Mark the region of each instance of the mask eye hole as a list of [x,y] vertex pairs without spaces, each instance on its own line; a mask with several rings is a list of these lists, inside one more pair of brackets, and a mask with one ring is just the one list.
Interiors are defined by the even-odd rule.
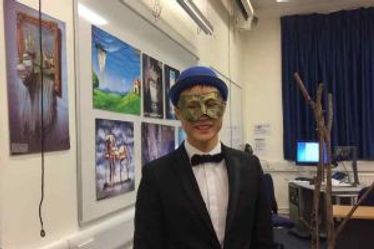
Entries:
[[218,101],[214,100],[209,100],[205,102],[206,107],[209,108],[215,107],[219,105]]
[[200,108],[200,104],[198,102],[194,101],[194,102],[187,103],[186,108],[191,109],[195,109]]

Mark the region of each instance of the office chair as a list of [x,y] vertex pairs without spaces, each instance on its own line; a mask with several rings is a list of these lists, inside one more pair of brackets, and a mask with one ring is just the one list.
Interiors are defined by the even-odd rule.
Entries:
[[273,227],[278,228],[291,228],[295,226],[294,222],[288,218],[278,215],[278,206],[275,198],[273,180],[271,175],[267,173],[266,172],[263,176],[263,181],[265,188],[267,197],[271,208],[272,216],[272,221]]
[[[273,228],[278,228],[276,229],[283,228],[290,228],[294,227],[294,222],[292,222],[289,218],[283,217],[278,215],[278,206],[275,198],[273,181],[271,175],[267,173],[266,172],[263,176],[263,183],[265,190],[266,196],[271,209],[272,219],[272,224]],[[273,249],[283,249],[285,248],[283,244],[278,242],[274,241],[272,248]]]
[[[374,190],[372,190],[366,197],[360,205],[363,206],[374,206]],[[369,187],[365,187],[361,189],[358,194],[358,201],[364,193],[369,189]]]

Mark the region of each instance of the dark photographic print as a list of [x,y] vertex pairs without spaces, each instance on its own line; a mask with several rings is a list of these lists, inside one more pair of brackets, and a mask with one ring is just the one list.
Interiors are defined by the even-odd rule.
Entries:
[[142,139],[142,165],[147,163],[158,158],[171,152],[175,149],[175,128],[172,126],[164,125],[149,123],[142,123],[141,129]]
[[163,96],[162,75],[162,63],[159,61],[143,53],[143,101],[144,117],[163,118]]
[[66,59],[65,30],[65,24],[57,19],[43,14],[41,23],[42,39],[42,51],[40,51],[39,22],[37,11],[14,1],[4,1],[7,72],[7,81],[10,139],[10,154],[23,154],[40,152],[43,144],[44,151],[54,151],[70,149],[69,132],[68,101]]
[[167,65],[164,65],[164,69],[165,89],[165,106],[166,118],[174,120],[175,118],[175,114],[173,105],[169,99],[168,95],[169,93],[170,88],[175,84],[176,80],[178,77],[180,72],[178,70]]
[[128,192],[133,191],[135,186],[135,174],[134,151],[134,128],[133,123],[128,122],[100,119],[96,119],[96,149],[95,153],[96,163],[96,195],[98,200],[109,198]]

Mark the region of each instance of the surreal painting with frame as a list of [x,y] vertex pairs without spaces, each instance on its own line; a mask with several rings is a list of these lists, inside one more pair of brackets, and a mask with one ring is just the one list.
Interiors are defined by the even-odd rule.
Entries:
[[[42,14],[41,27],[41,40],[39,34],[39,20],[37,11],[15,1],[4,1],[7,72],[8,102],[10,138],[10,154],[21,154],[36,153],[42,151],[52,151],[65,150],[70,149],[67,81],[65,30],[65,24],[55,18]],[[40,41],[42,45],[42,51],[40,51]]]

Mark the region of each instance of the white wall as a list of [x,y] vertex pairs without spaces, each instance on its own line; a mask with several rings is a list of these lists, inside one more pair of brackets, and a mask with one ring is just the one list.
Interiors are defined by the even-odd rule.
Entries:
[[[315,168],[305,167],[295,167],[295,163],[283,160],[283,129],[282,110],[281,45],[281,35],[280,18],[272,16],[260,16],[258,26],[245,36],[245,63],[246,83],[244,87],[244,121],[245,141],[255,146],[254,124],[270,124],[269,135],[264,136],[266,140],[266,151],[259,154],[264,170],[270,172],[274,179],[276,196],[280,210],[284,212],[288,212],[288,181],[298,176],[313,176]],[[358,165],[361,181],[368,184],[374,180],[374,163],[360,161]],[[347,168],[350,165],[346,163]]]
[[260,155],[267,160],[277,161],[282,158],[283,151],[282,118],[281,72],[281,61],[280,26],[279,18],[270,18],[268,19],[261,19],[259,23],[246,37],[246,46],[245,51],[246,57],[245,64],[246,70],[245,70],[247,82],[245,86],[245,100],[244,104],[246,107],[245,118],[247,121],[245,125],[245,131],[246,139],[250,144],[254,145],[254,138],[253,133],[254,125],[259,123],[270,124],[271,139],[268,142],[267,151]]
[[[2,0],[0,8],[0,81],[4,83],[0,85],[0,140],[0,248],[5,249],[60,248],[69,248],[69,243],[78,244],[86,239],[97,238],[97,234],[104,229],[114,229],[118,235],[123,230],[125,240],[132,234],[132,229],[127,221],[133,210],[115,214],[83,228],[79,227],[77,213],[77,169],[75,103],[75,85],[80,83],[75,81],[74,52],[73,1],[43,0],[43,11],[48,14],[64,22],[66,26],[67,63],[68,71],[69,126],[71,149],[66,151],[46,153],[45,158],[45,201],[43,211],[45,228],[47,235],[44,239],[39,237],[39,230],[38,207],[40,195],[40,155],[10,156],[9,149],[8,119],[6,77],[6,69],[4,35],[4,13]],[[202,64],[209,65],[214,67],[240,84],[244,82],[243,65],[242,44],[239,33],[233,32],[230,39],[231,58],[229,63],[228,17],[214,1],[208,1],[209,17],[215,25],[215,33],[213,37],[209,37],[202,34],[195,34],[190,41],[195,47]],[[104,241],[110,242],[113,246],[117,247],[116,242],[108,237],[108,233],[103,232],[101,241],[97,246]],[[37,9],[38,0],[23,0],[22,2]],[[231,69],[227,68],[230,63]]]
[[[0,67],[1,87],[0,92],[1,96],[0,101],[1,124],[0,131],[2,135],[0,142],[1,160],[1,170],[0,181],[2,185],[0,202],[2,206],[1,215],[2,224],[0,248],[35,248],[53,241],[67,234],[77,231],[77,224],[76,169],[75,136],[74,85],[73,22],[72,1],[43,1],[43,8],[46,13],[64,22],[66,26],[66,43],[68,75],[69,108],[70,120],[69,125],[71,149],[66,151],[47,153],[45,157],[45,190],[44,219],[47,237],[42,240],[39,236],[38,206],[40,195],[40,177],[41,173],[40,166],[40,154],[16,156],[10,156],[9,147],[9,136],[7,92],[6,84],[5,51],[3,24],[3,2],[2,0],[0,19],[1,25]],[[38,1],[33,0],[26,0],[21,2],[38,9]]]

